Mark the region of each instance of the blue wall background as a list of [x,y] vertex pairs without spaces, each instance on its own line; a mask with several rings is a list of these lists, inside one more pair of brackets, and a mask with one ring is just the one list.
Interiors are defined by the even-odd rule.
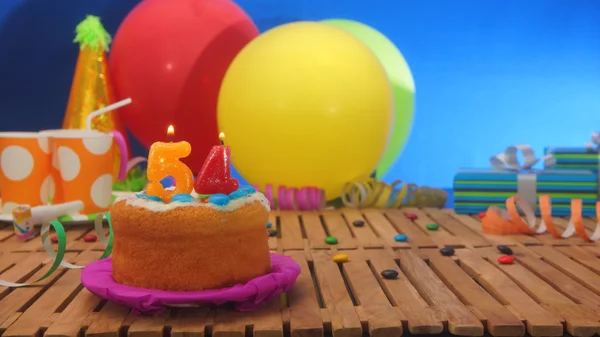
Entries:
[[[453,174],[461,167],[488,167],[488,158],[510,144],[529,143],[540,153],[544,146],[575,146],[584,144],[591,132],[600,127],[600,1],[592,0],[394,0],[301,0],[237,0],[238,4],[247,11],[262,31],[289,21],[345,18],[360,21],[380,30],[397,44],[411,67],[416,84],[416,120],[407,147],[385,180],[397,179],[440,187],[451,187]],[[1,0],[0,8],[0,130],[36,130],[60,127],[68,95],[77,55],[77,47],[71,43],[75,25],[88,14],[100,15],[108,31],[114,35],[120,22],[138,1],[130,0]],[[145,150],[134,146],[139,155]]]

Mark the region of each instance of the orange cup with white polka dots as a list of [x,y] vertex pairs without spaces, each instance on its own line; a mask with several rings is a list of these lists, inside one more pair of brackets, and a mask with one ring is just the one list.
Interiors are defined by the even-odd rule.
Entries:
[[2,214],[12,214],[12,210],[19,205],[26,205],[35,206],[47,204],[49,200],[49,196],[52,183],[49,170],[50,164],[50,153],[47,138],[36,132],[0,132],[0,175]]
[[52,170],[56,186],[54,195],[53,203],[59,203],[77,201],[81,201],[84,206],[81,212],[86,215],[104,212],[109,209],[112,199],[113,174],[114,162],[114,151],[117,146],[120,150],[120,164],[119,179],[125,179],[127,160],[128,155],[125,140],[119,132],[104,133],[93,130],[83,130],[67,129],[65,130],[43,131],[42,134],[47,135],[52,151]]

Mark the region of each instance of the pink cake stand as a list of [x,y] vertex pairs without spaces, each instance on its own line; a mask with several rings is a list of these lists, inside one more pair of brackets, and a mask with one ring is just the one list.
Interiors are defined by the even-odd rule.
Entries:
[[87,265],[82,271],[81,279],[83,286],[91,292],[104,299],[119,303],[141,313],[151,314],[159,312],[167,307],[217,305],[228,303],[233,303],[238,311],[246,311],[255,309],[291,289],[300,272],[300,268],[296,262],[289,257],[271,253],[272,269],[271,273],[255,278],[244,284],[239,284],[229,288],[201,291],[168,291],[131,287],[117,283],[112,276],[112,261],[110,257]]

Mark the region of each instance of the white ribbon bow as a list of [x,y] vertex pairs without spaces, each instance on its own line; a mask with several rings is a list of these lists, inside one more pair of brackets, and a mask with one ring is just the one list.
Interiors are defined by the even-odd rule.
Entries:
[[[552,155],[546,155],[540,158],[537,158],[531,146],[525,144],[521,145],[516,145],[508,146],[505,151],[490,158],[490,163],[493,169],[502,170],[517,170],[530,169],[541,160],[543,161],[546,167],[551,167],[555,165],[556,161],[555,157]],[[524,163],[522,164],[518,161],[517,155],[519,151],[522,153]],[[600,133],[598,139],[600,142]]]
[[600,147],[600,132],[593,132],[591,135],[590,141],[586,142],[585,147],[589,150],[598,150]]

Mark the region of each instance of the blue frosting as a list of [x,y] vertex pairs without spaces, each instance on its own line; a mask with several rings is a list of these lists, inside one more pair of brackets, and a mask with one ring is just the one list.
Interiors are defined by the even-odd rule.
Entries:
[[178,202],[187,203],[192,202],[194,201],[194,197],[189,194],[177,194],[172,197],[172,202]]
[[145,199],[147,200],[159,202],[164,202],[163,200],[156,196],[146,196]]
[[256,192],[256,189],[254,187],[250,186],[243,186],[239,188],[239,190],[244,191],[247,195],[252,194]]
[[145,199],[146,197],[147,199],[147,194],[144,193],[140,193],[135,195],[139,198]]
[[209,197],[209,202],[216,205],[220,206],[224,206],[228,204],[230,201],[230,197],[224,194],[214,194]]
[[229,194],[229,198],[232,199],[237,199],[242,198],[247,196],[248,194],[247,192],[241,189],[239,189]]

